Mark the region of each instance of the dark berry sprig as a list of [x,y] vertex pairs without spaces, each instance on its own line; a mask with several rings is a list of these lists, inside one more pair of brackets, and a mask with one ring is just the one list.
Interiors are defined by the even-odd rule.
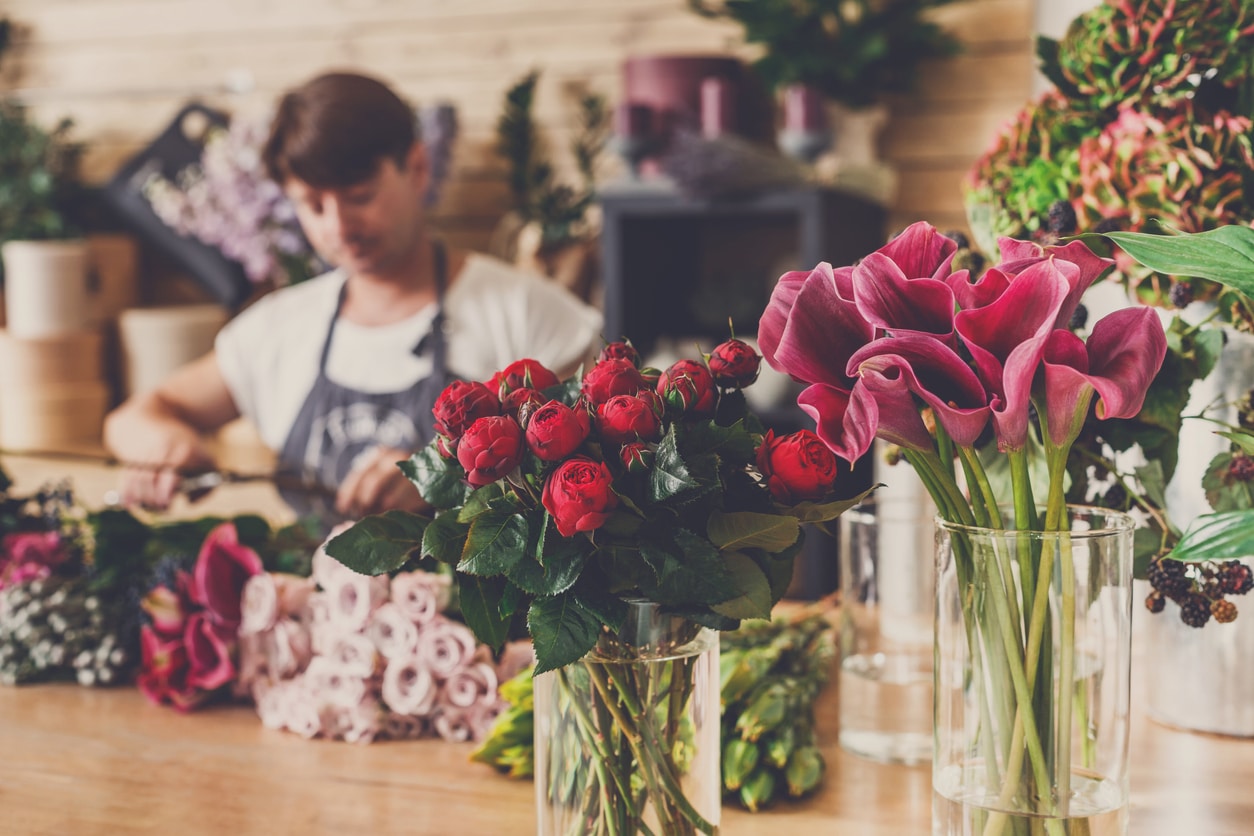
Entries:
[[1237,560],[1215,563],[1211,562],[1191,563],[1162,558],[1151,561],[1146,574],[1153,589],[1144,604],[1151,613],[1162,613],[1169,598],[1180,606],[1180,618],[1186,625],[1201,628],[1213,617],[1219,623],[1229,623],[1237,618],[1237,606],[1224,596],[1246,595],[1254,586],[1254,572],[1245,564]]

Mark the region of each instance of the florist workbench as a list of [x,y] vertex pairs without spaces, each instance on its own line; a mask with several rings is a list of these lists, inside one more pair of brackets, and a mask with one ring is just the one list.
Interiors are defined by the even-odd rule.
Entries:
[[[532,783],[511,780],[467,759],[472,745],[429,740],[358,745],[304,739],[264,728],[250,706],[220,706],[185,715],[149,704],[135,688],[93,689],[61,684],[0,688],[0,833],[56,835],[158,833],[201,834],[412,834],[489,836],[535,832]],[[1131,756],[1132,807],[1130,832],[1136,836],[1235,836],[1254,832],[1254,743],[1170,730],[1148,721],[1138,670],[1146,656],[1142,642],[1134,648]],[[931,780],[929,768],[880,765],[844,753],[837,745],[836,688],[834,682],[821,698],[818,731],[829,768],[819,794],[754,815],[725,805],[721,831],[728,836],[760,835],[893,836],[930,832]],[[71,476],[79,495],[89,504],[113,486],[116,476],[102,467],[6,457],[1,463],[24,492],[53,477]],[[268,487],[244,485],[221,491],[199,505],[175,509],[179,516],[279,511],[278,499]]]

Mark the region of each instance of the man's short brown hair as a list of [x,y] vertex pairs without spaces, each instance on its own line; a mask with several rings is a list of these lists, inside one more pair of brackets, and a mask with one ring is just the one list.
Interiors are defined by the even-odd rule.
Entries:
[[418,135],[415,114],[411,108],[385,84],[376,79],[355,73],[336,72],[321,75],[284,95],[279,103],[263,153],[263,160],[271,177],[281,184],[292,176],[316,188],[341,188],[357,184],[373,176],[384,158],[392,158],[401,168]]

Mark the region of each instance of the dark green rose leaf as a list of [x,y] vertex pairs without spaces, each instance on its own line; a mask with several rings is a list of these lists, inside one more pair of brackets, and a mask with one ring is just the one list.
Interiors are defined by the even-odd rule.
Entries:
[[713,453],[725,460],[735,462],[749,462],[754,460],[757,443],[757,439],[746,429],[741,421],[722,426],[712,422],[704,421],[696,424],[685,433],[681,447],[687,454],[694,455]]
[[1254,228],[1242,225],[1228,225],[1202,233],[1175,233],[1164,235],[1128,232],[1107,232],[1103,236],[1114,242],[1136,261],[1153,270],[1175,276],[1203,278],[1218,282],[1250,296],[1254,296]]
[[602,621],[597,615],[579,602],[572,593],[564,593],[557,596],[537,599],[531,603],[527,620],[537,657],[535,673],[539,674],[565,666],[581,659],[595,646],[602,627]]
[[510,581],[529,593],[539,596],[551,596],[565,591],[571,587],[579,577],[588,558],[587,554],[579,545],[579,541],[553,537],[544,553],[543,564],[533,556],[527,554],[506,573]]
[[797,541],[801,526],[796,517],[746,511],[726,513],[716,511],[709,516],[707,532],[710,540],[716,547],[725,551],[753,548],[759,548],[769,552],[781,552]]
[[256,550],[264,549],[271,539],[272,529],[268,521],[259,515],[245,514],[233,518],[232,521],[236,529],[238,538],[240,543]]
[[679,453],[674,424],[670,428],[659,444],[655,456],[654,466],[649,475],[649,498],[654,502],[664,502],[685,492],[700,488],[699,484],[690,472]]
[[573,594],[582,606],[594,614],[602,624],[612,630],[619,630],[626,618],[629,605],[620,597],[609,590],[606,584],[596,571],[589,571],[583,576],[573,589]]
[[458,514],[458,519],[468,524],[481,514],[499,507],[505,496],[503,487],[497,481],[487,485],[470,491],[465,498],[465,502]]
[[436,517],[427,527],[422,539],[422,552],[424,556],[430,556],[443,563],[455,565],[461,560],[470,526],[459,521],[456,513],[445,512]]
[[659,603],[681,605],[703,604],[707,605],[727,601],[741,592],[721,553],[705,539],[685,530],[678,530],[673,543],[659,550],[663,554],[658,586],[652,595]]
[[745,419],[749,413],[747,401],[743,391],[734,389],[722,393],[719,397],[715,419],[716,423],[724,427],[729,427],[736,423]]
[[525,591],[513,583],[506,583],[498,608],[500,616],[510,622],[515,614],[528,608],[533,597]]
[[437,508],[446,509],[460,505],[465,498],[467,487],[464,481],[465,471],[455,459],[444,459],[433,445],[429,445],[398,465],[402,472],[417,488],[424,500]]
[[456,576],[460,609],[466,623],[475,634],[479,641],[498,651],[503,646],[508,636],[509,616],[502,613],[502,603],[507,590],[507,582],[502,578],[489,578],[460,574]]
[[666,553],[655,551],[649,544],[642,542],[638,546],[626,545],[602,545],[596,552],[597,562],[607,579],[608,587],[613,593],[626,592],[633,589],[648,590],[655,589],[660,579],[660,574],[665,563]]
[[482,576],[492,576],[505,574],[524,557],[528,541],[528,524],[524,516],[489,511],[477,516],[471,525],[462,559],[457,567],[459,572]]
[[769,618],[773,602],[770,581],[754,559],[742,552],[731,552],[724,555],[724,560],[731,575],[740,591],[736,597],[711,605],[714,611],[730,618],[738,619]]
[[877,489],[884,486],[878,484],[852,498],[836,501],[819,503],[806,501],[791,507],[781,509],[799,521],[805,523],[827,522],[837,518],[846,511],[861,503]]
[[628,538],[635,534],[644,523],[642,517],[634,513],[615,511],[610,514],[598,531],[616,538]]
[[1226,560],[1254,556],[1254,508],[1199,516],[1190,526],[1171,553],[1172,558],[1188,562],[1197,562],[1207,560]]
[[[776,603],[783,598],[791,584],[794,573],[795,563],[795,552],[784,556],[773,556],[767,565],[767,575],[770,582],[772,601]],[[803,529],[802,540],[804,540],[805,533]]]
[[327,543],[326,553],[350,568],[363,575],[380,575],[400,569],[412,555],[416,556],[421,553],[424,533],[431,520],[426,517],[407,512],[395,510],[362,519]]

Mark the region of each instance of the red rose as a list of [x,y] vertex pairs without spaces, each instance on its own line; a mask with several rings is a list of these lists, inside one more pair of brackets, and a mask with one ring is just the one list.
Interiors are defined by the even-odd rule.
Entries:
[[489,416],[477,419],[463,435],[457,447],[457,459],[466,471],[468,483],[474,487],[482,487],[500,479],[513,470],[521,460],[523,449],[522,431],[518,423],[508,416]]
[[550,400],[531,414],[525,433],[528,446],[542,461],[553,462],[566,458],[580,446],[589,434],[590,424],[586,411],[581,408],[572,408],[556,400]]
[[489,388],[503,398],[510,392],[520,388],[529,388],[541,391],[560,382],[555,374],[537,361],[532,359],[522,359],[509,364],[506,368],[496,373],[487,384]]
[[639,354],[629,341],[615,341],[607,344],[601,351],[597,359],[598,363],[613,359],[625,359],[631,362],[634,366],[639,367],[640,363],[640,358]]
[[620,458],[628,473],[639,473],[646,472],[652,467],[655,457],[654,450],[648,445],[642,442],[632,442],[623,445],[620,450]]
[[595,406],[599,406],[615,395],[633,395],[646,385],[640,372],[630,360],[619,358],[598,362],[586,375],[582,383],[582,392]]
[[240,543],[235,525],[228,522],[219,525],[209,533],[202,546],[192,573],[190,595],[192,601],[204,607],[211,623],[226,634],[233,635],[240,625],[242,589],[250,577],[263,571],[262,562],[256,552]]
[[717,394],[710,371],[703,365],[691,360],[679,360],[667,369],[658,380],[657,391],[668,405],[679,411],[700,415],[708,415],[714,412],[717,402]]
[[599,407],[597,413],[597,421],[598,431],[604,440],[611,443],[620,444],[638,440],[653,441],[660,437],[660,421],[650,402],[635,396],[619,395],[611,398]]
[[513,390],[501,399],[503,413],[515,417],[524,428],[534,410],[550,400],[534,389],[525,387]]
[[708,361],[709,370],[718,385],[725,388],[743,388],[753,383],[758,377],[761,361],[761,357],[752,347],[740,340],[731,339],[719,345],[712,351]]
[[617,498],[612,489],[612,476],[606,464],[584,457],[576,457],[563,462],[549,477],[543,490],[542,503],[553,518],[561,535],[567,538],[581,531],[591,531],[601,527],[617,503]]
[[757,452],[757,463],[775,499],[781,503],[790,504],[801,501],[819,499],[830,493],[839,474],[835,455],[812,431],[804,430],[777,438],[768,430]]
[[458,380],[446,387],[436,399],[432,411],[435,418],[435,432],[453,442],[450,448],[478,418],[500,414],[501,404],[494,391],[482,383]]

